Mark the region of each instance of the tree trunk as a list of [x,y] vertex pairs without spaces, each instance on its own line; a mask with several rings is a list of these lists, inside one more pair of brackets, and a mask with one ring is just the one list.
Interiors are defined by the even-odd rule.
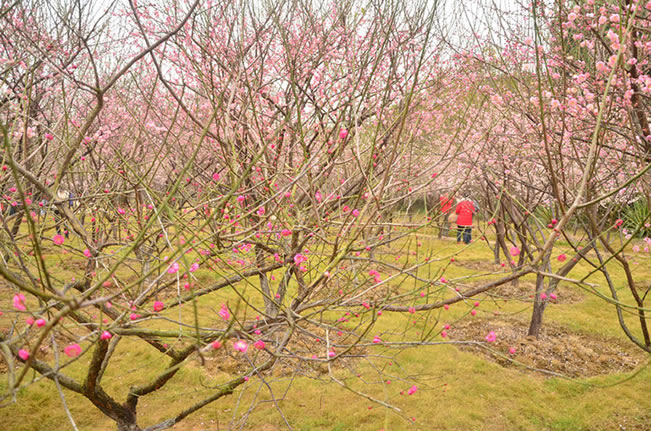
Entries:
[[[266,273],[259,272],[261,273],[259,275],[260,287],[263,293],[263,297],[265,305],[265,311],[267,316],[273,317],[276,315],[277,309],[273,301],[272,294],[270,288],[269,281]],[[263,250],[259,247],[255,247],[256,263],[258,270],[264,266],[264,254]]]
[[547,304],[547,300],[541,299],[541,294],[544,288],[544,276],[538,274],[536,281],[536,288],[534,298],[534,306],[527,336],[534,336],[538,339],[541,328],[542,328],[543,314]]
[[[538,338],[542,323],[543,314],[549,299],[541,299],[541,294],[544,290],[544,276],[538,274],[536,281],[536,287],[534,301],[534,306],[530,323],[528,335]],[[561,268],[556,272],[560,276],[566,276],[578,263],[594,246],[594,242],[583,248]],[[548,296],[556,289],[560,281],[554,278],[549,281],[545,294]],[[551,266],[549,262],[549,255],[546,257],[544,266],[547,271],[551,272]]]
[[23,218],[23,214],[22,210],[18,210],[15,215],[16,219],[11,229],[11,237],[12,239],[16,237],[19,232],[22,222]]
[[500,245],[499,240],[496,239],[496,241],[494,247],[494,262],[496,265],[500,264]]
[[117,425],[117,431],[141,431],[141,429],[137,424],[133,423],[122,422],[118,422]]

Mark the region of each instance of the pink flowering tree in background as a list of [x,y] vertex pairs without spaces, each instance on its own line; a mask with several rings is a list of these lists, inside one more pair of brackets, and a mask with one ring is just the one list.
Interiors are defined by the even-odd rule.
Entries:
[[[632,243],[649,222],[648,216],[620,220],[631,201],[649,202],[649,16],[651,5],[642,1],[571,6],[562,1],[521,10],[529,25],[515,29],[504,26],[465,41],[451,40],[434,24],[441,13],[437,2],[325,2],[320,5],[282,1],[272,7],[248,1],[130,2],[98,4],[35,2],[3,5],[0,14],[0,123],[2,134],[2,287],[0,348],[8,369],[3,404],[11,403],[19,389],[42,376],[51,380],[65,407],[66,390],[82,395],[123,430],[166,429],[253,379],[273,395],[274,368],[331,381],[399,413],[400,409],[337,373],[333,366],[354,368],[348,359],[371,360],[374,345],[396,350],[432,344],[445,332],[434,311],[458,304],[476,313],[474,297],[531,274],[537,275],[529,335],[539,335],[543,313],[560,281],[590,288],[585,279],[572,279],[572,271],[582,259],[604,278],[624,331],[643,350],[651,349],[645,314],[645,297],[628,259]],[[496,262],[504,263],[491,280],[460,291],[450,287],[446,271],[429,265],[452,258],[423,250],[421,241],[440,217],[440,194],[472,194],[482,208],[473,246],[493,241]],[[197,396],[179,398],[156,424],[139,424],[136,409],[142,397],[169,389],[192,361],[236,362],[227,379],[203,381],[183,375],[189,386],[202,387]],[[114,364],[139,347],[156,356],[153,380],[126,379],[122,393],[112,393],[103,382],[121,374]],[[619,300],[605,263],[615,260],[624,269],[634,305]],[[378,332],[375,326],[390,313],[403,313],[415,330]],[[421,201],[425,212],[409,211]],[[410,381],[409,396],[419,388]]]
[[[426,4],[378,9],[372,4],[328,4],[326,9],[305,9],[288,2],[271,9],[256,4],[223,2],[175,4],[130,2],[109,7],[94,5],[13,4],[2,12],[3,39],[3,185],[7,208],[3,213],[3,275],[9,293],[2,317],[10,322],[1,339],[8,372],[7,403],[31,378],[30,369],[53,381],[65,405],[64,389],[85,397],[123,430],[139,429],[136,410],[140,399],[165,388],[191,358],[233,358],[239,366],[227,381],[216,381],[202,397],[179,403],[177,411],[146,429],[165,429],[257,376],[265,383],[274,367],[294,368],[306,374],[321,364],[327,366],[327,378],[343,385],[330,366],[343,358],[370,354],[364,349],[382,340],[371,330],[385,307],[411,303],[415,292],[399,295],[400,285],[386,281],[408,279],[434,283],[416,275],[425,255],[388,265],[370,256],[375,249],[387,249],[427,223],[426,219],[389,238],[384,221],[402,201],[435,182],[432,169],[411,170],[416,154],[404,157],[418,139],[416,120],[426,90],[441,92],[446,71],[439,68],[433,26],[436,9]],[[146,344],[158,357],[159,374],[150,381],[131,380],[122,400],[102,383],[120,370],[110,365],[133,345]],[[412,255],[411,245],[403,246],[405,255]]]
[[[515,268],[531,264],[537,274],[532,318],[528,333],[538,337],[544,309],[555,296],[554,291],[560,280],[565,281],[579,261],[584,260],[594,267],[593,272],[602,274],[623,329],[633,342],[648,352],[651,346],[645,313],[646,293],[640,288],[625,252],[640,253],[640,245],[631,245],[633,232],[648,241],[649,211],[649,188],[648,175],[651,140],[648,121],[650,86],[648,2],[588,2],[575,5],[569,3],[531,4],[520,39],[511,39],[498,51],[484,53],[464,52],[458,56],[481,70],[482,91],[493,112],[483,124],[489,144],[475,168],[480,172],[487,207],[495,215],[489,222],[495,229],[497,239],[495,245],[497,262],[500,249]],[[625,272],[638,323],[627,323],[623,317],[630,305],[619,302],[605,262],[614,258]],[[503,25],[486,37],[485,45],[513,33]],[[646,210],[622,224],[633,202]],[[569,248],[554,249],[556,239],[568,241]],[[618,245],[612,242],[620,230],[625,231]],[[561,264],[554,272],[550,263],[555,261]],[[639,328],[638,336],[628,326],[632,324]],[[500,12],[486,8],[485,14]],[[580,285],[586,278],[574,281]]]

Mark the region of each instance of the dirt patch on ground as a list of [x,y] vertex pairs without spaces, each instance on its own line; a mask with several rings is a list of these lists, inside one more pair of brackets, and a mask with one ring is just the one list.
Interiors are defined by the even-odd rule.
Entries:
[[495,272],[505,270],[502,266],[493,262],[489,260],[465,260],[462,258],[455,258],[455,264],[475,271],[484,272]]
[[[285,377],[299,374],[317,378],[329,372],[328,364],[325,360],[327,351],[325,340],[325,335],[320,328],[309,327],[309,332],[296,332],[283,351],[287,356],[280,359],[270,372],[275,377]],[[230,374],[241,374],[249,370],[252,362],[258,366],[270,359],[269,353],[263,350],[258,351],[254,348],[253,343],[249,343],[248,359],[233,351],[232,347],[235,339],[224,340],[221,347],[215,350],[209,350],[203,354],[203,362],[197,353],[194,357],[195,365],[205,368],[208,373],[223,372]],[[353,347],[335,361],[330,363],[331,368],[336,369],[346,368],[353,369],[360,358],[364,356],[367,350],[363,347]],[[331,334],[331,342],[333,346],[330,350],[339,353],[346,348],[348,344],[357,340],[357,335],[351,332],[341,330]],[[277,343],[284,337],[280,332],[278,335],[270,334],[260,336],[268,346],[272,346]]]
[[[574,333],[567,329],[553,324],[545,324],[539,339],[525,336],[527,327],[525,322],[514,319],[498,318],[490,320],[474,319],[460,322],[448,331],[449,338],[454,341],[479,341],[484,346],[464,346],[461,350],[471,350],[505,367],[526,366],[522,369],[533,371],[540,370],[556,373],[570,377],[588,377],[597,375],[627,372],[632,370],[645,360],[645,355],[640,351],[636,351],[633,346],[627,346],[616,340]],[[493,343],[486,342],[486,337],[492,330],[497,337]],[[510,353],[508,349],[515,349],[515,353]]]
[[[533,302],[535,291],[535,282],[519,280],[516,284],[511,283],[507,283],[487,292],[488,295],[495,299],[500,299],[517,300],[525,302]],[[578,287],[573,286],[560,283],[554,291],[555,299],[549,298],[550,303],[563,304],[574,304],[584,301],[584,296]]]
[[[520,300],[526,302],[533,302],[535,291],[535,283],[532,281],[527,281],[519,279],[514,283],[510,282],[497,287],[487,292],[488,295],[496,299]],[[566,283],[561,282],[552,293],[557,297],[549,300],[553,303],[572,304],[582,302],[584,298],[583,294],[580,289]],[[502,276],[508,275],[509,271],[498,265],[486,260],[480,261],[461,261],[457,260],[454,262],[458,265],[474,271],[486,273],[498,273]],[[461,289],[466,288],[469,290],[483,285],[488,282],[480,283],[474,282],[467,285],[459,284]]]
[[[62,356],[63,355],[63,349],[69,344],[77,340],[69,334],[58,331],[52,331],[50,336],[46,337],[39,347],[35,357],[42,361],[53,363],[55,358],[54,353],[55,344],[52,341],[52,333],[54,336],[56,347]],[[38,328],[34,324],[27,334],[25,341],[21,346],[34,346],[40,335]],[[3,354],[0,354],[0,374],[5,374],[8,370],[8,365]],[[0,335],[8,339],[12,334],[9,328],[0,328]],[[17,331],[24,331],[27,325],[21,321],[17,324]],[[14,357],[14,366],[21,366],[18,359]],[[63,356],[60,361],[64,362],[69,358]],[[14,332],[12,336],[17,336]],[[30,352],[33,356],[35,352]],[[22,318],[27,316],[20,316]]]

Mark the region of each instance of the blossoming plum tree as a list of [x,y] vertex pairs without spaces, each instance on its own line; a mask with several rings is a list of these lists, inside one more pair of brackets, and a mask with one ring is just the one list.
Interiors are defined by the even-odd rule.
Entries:
[[[529,274],[538,276],[531,332],[535,333],[558,280],[587,284],[569,277],[578,259],[586,260],[609,282],[606,252],[629,269],[623,248],[613,249],[614,218],[621,204],[640,192],[648,197],[648,69],[648,3],[623,4],[616,20],[614,3],[596,18],[588,7],[526,10],[537,21],[533,39],[511,40],[500,53],[466,47],[453,55],[437,30],[438,2],[312,2],[200,1],[196,0],[56,5],[50,2],[13,3],[0,10],[2,170],[0,180],[6,207],[2,213],[0,276],[4,279],[0,347],[8,368],[7,403],[30,379],[29,369],[50,380],[66,404],[63,388],[84,397],[123,430],[163,430],[255,379],[271,391],[272,369],[281,367],[312,375],[323,369],[327,379],[397,412],[399,408],[341,380],[331,367],[346,358],[370,358],[373,349],[429,345],[448,334],[432,311],[458,304],[474,316],[480,302],[468,299]],[[491,281],[460,293],[450,286],[445,270],[428,270],[434,259],[451,259],[424,253],[413,237],[433,226],[438,206],[427,206],[428,214],[403,222],[396,211],[438,189],[484,188],[482,203],[496,220],[497,243],[505,256],[517,245],[517,261]],[[136,418],[140,399],[168,389],[193,359],[203,364],[214,359],[238,364],[226,379],[213,379],[195,400],[181,397],[158,423],[143,425]],[[102,383],[117,375],[130,349],[146,349],[156,355],[156,376],[148,381],[130,379],[122,400]],[[632,309],[639,316],[642,339],[621,323],[635,344],[650,349],[643,300],[631,271],[626,269],[636,305],[631,308],[613,296],[618,312]],[[389,312],[402,313],[423,327],[396,335],[375,333],[376,322]],[[561,234],[568,240],[567,262],[554,272],[551,268]],[[534,217],[536,206],[554,207],[555,222]],[[583,238],[567,234],[570,221],[581,228]],[[389,251],[399,254],[392,262],[384,257]],[[499,335],[491,331],[485,341],[494,342]],[[405,392],[417,396],[416,384]]]

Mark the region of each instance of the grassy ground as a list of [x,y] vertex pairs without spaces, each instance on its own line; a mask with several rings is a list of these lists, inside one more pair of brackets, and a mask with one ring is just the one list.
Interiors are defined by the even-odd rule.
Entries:
[[[333,372],[350,390],[356,390],[399,408],[399,412],[370,401],[335,383],[324,374],[318,379],[305,377],[286,369],[277,371],[265,381],[254,377],[231,396],[217,401],[196,413],[174,428],[178,430],[222,430],[234,419],[238,429],[257,430],[284,429],[286,423],[299,430],[505,430],[554,430],[651,429],[651,371],[645,367],[648,357],[639,353],[642,365],[627,373],[603,375],[571,380],[535,372],[513,365],[504,368],[477,351],[462,350],[452,344],[440,344],[410,349],[369,346],[367,359],[350,361]],[[205,366],[196,358],[175,377],[164,391],[145,397],[138,405],[139,423],[144,427],[169,417],[191,401],[211,393],[219,382],[225,381],[236,366],[217,353],[207,354]],[[482,241],[465,248],[455,243],[418,235],[423,246],[416,248],[414,238],[409,250],[396,250],[385,258],[400,264],[432,252],[437,258],[430,267],[421,269],[421,275],[431,276],[446,265],[445,278],[470,277],[461,284],[476,283],[499,276],[485,273],[500,269],[492,264],[492,252]],[[614,308],[593,294],[573,286],[566,286],[579,301],[554,304],[546,311],[545,320],[570,333],[583,335],[591,339],[620,344],[626,349],[633,350],[617,324]],[[71,429],[53,382],[43,379],[22,389],[17,395],[16,402],[0,409],[0,428],[10,430],[40,430]],[[126,340],[121,343],[117,354],[103,381],[106,391],[117,399],[125,400],[128,385],[144,383],[164,370],[166,365],[152,348]],[[503,302],[483,296],[478,318],[490,323],[496,312],[520,322],[518,329],[524,335],[531,304],[525,301]],[[113,429],[114,425],[86,400],[65,390],[65,400],[80,429]],[[385,312],[373,330],[386,341],[396,340],[407,331],[412,335],[426,328],[422,318],[414,326],[409,315]],[[455,322],[468,314],[472,304],[457,304],[446,311],[440,310],[430,313],[427,328]],[[210,320],[223,301],[233,298],[233,293],[225,290],[201,301],[199,312],[204,322]],[[651,266],[648,258],[639,258],[634,267],[636,280],[646,284],[651,278]],[[81,379],[81,371],[91,356],[87,352],[67,373]],[[589,267],[581,265],[571,275],[576,278],[588,273]],[[623,273],[612,266],[618,287],[623,286]],[[415,381],[419,390],[412,395],[405,394]],[[2,309],[9,309],[8,295],[4,295]],[[172,313],[191,313],[190,305]],[[443,343],[451,339],[435,336],[432,341]],[[621,289],[622,300],[627,301],[626,291]],[[447,266],[452,255],[456,262]],[[408,282],[401,289],[413,288]],[[49,255],[48,259],[67,259]],[[63,268],[58,276],[66,278]],[[7,382],[3,377],[0,390]],[[409,255],[416,250],[419,256]],[[634,324],[634,317],[626,320]]]

